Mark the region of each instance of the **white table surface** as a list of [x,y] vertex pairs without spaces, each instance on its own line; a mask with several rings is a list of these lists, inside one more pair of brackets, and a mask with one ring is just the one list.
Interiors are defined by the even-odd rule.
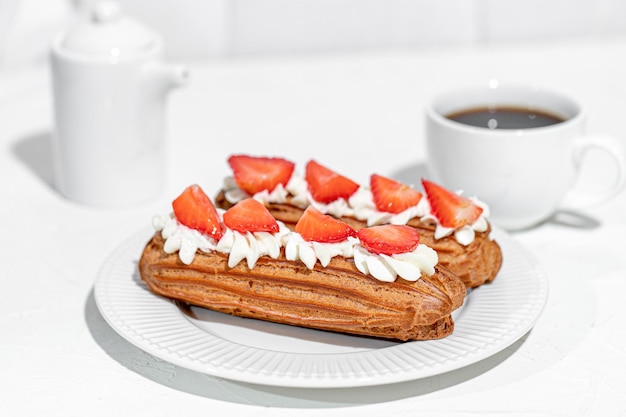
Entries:
[[[301,416],[448,415],[618,416],[626,414],[626,255],[626,192],[606,204],[578,210],[558,220],[511,236],[532,252],[549,279],[549,303],[533,330],[509,348],[477,364],[439,376],[387,386],[325,390],[268,387],[223,380],[177,367],[151,356],[125,341],[107,325],[96,306],[93,293],[94,278],[106,257],[129,236],[148,226],[152,215],[169,210],[170,200],[192,181],[216,191],[228,169],[225,160],[231,152],[283,155],[300,164],[313,157],[363,183],[373,171],[414,183],[425,173],[422,108],[431,95],[444,88],[490,80],[529,82],[570,92],[588,106],[590,132],[626,139],[626,38],[566,43],[391,51],[376,53],[240,59],[191,63],[192,84],[171,94],[168,109],[170,148],[169,179],[159,199],[128,209],[96,209],[71,203],[55,192],[50,155],[51,108],[48,76],[45,67],[0,74],[0,213],[2,237],[0,256],[0,416],[222,415],[251,416]],[[602,155],[590,154],[579,187],[606,185],[615,171]]]

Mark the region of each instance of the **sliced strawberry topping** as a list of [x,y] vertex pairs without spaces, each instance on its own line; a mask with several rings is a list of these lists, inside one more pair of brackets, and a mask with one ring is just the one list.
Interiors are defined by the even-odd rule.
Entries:
[[435,183],[423,179],[422,183],[430,205],[432,214],[437,218],[442,226],[456,229],[475,222],[484,210],[469,199],[455,193]]
[[175,199],[172,203],[173,210],[176,217],[180,223],[188,227],[209,235],[218,240],[222,237],[223,233],[218,214],[215,207],[209,198],[199,185],[194,184],[186,188],[180,196]]
[[282,158],[266,157],[259,157],[244,155],[233,155],[228,158],[228,162],[232,170],[235,181],[242,190],[251,195],[264,190],[271,191],[279,184],[286,185],[293,174],[295,163]]
[[419,231],[409,226],[403,225],[380,225],[361,229],[356,233],[362,246],[370,252],[376,254],[381,254],[390,255],[409,252],[413,251],[418,246],[420,239]]
[[397,214],[405,210],[410,207],[417,205],[422,198],[422,194],[409,186],[395,180],[375,174],[370,177],[370,186],[373,196],[374,202],[378,211]]
[[316,161],[312,160],[307,163],[306,167],[305,178],[308,184],[308,188],[313,198],[320,203],[329,203],[341,198],[347,199],[358,190],[359,185],[348,178],[319,164]]
[[325,243],[330,243],[339,242],[344,240],[351,236],[356,236],[355,230],[344,222],[322,213],[313,206],[309,206],[305,211],[295,226],[295,231],[301,235],[305,241],[313,241]]
[[249,232],[268,232],[275,233],[280,230],[278,224],[267,208],[260,202],[252,198],[248,198],[239,202],[225,212],[223,216],[224,224],[229,228],[236,231],[244,233]]

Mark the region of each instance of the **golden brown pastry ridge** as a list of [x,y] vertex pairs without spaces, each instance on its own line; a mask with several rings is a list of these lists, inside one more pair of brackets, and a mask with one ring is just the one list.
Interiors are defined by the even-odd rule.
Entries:
[[437,252],[441,264],[446,266],[450,269],[465,283],[468,288],[474,288],[494,280],[502,266],[502,252],[497,242],[490,237],[491,228],[484,232],[476,232],[473,242],[466,246],[461,244],[453,237],[434,239],[435,225],[423,223],[418,219],[413,219],[407,224],[418,229],[420,233],[421,243],[431,247]]
[[399,278],[394,282],[381,282],[358,271],[351,259],[335,257],[326,268],[318,264],[310,271],[303,263],[286,260],[282,255],[277,259],[262,256],[252,270],[243,261],[232,268],[227,267],[227,257],[223,254],[198,252],[190,266],[179,261],[178,254],[168,254],[163,251],[163,240],[158,231],[145,247],[139,262],[140,277],[154,293],[195,305],[234,315],[317,329],[401,340],[424,340],[441,338],[451,334],[454,324],[450,314],[462,305],[466,292],[465,285],[452,273],[438,264],[435,275],[410,282]]
[[[494,280],[500,269],[502,262],[502,252],[497,242],[490,237],[491,228],[484,232],[476,232],[473,242],[468,245],[462,245],[452,236],[436,239],[434,236],[435,228],[434,224],[424,223],[418,218],[413,218],[407,224],[418,229],[420,233],[420,242],[432,248],[438,253],[439,263],[458,276],[465,284],[467,288],[474,288]],[[267,206],[274,217],[292,229],[302,214],[304,210],[287,203],[283,204],[272,203]],[[225,195],[222,190],[215,198],[216,207],[227,209],[233,205],[225,199]],[[365,222],[349,217],[343,217],[341,220],[350,225],[356,230],[365,227]]]

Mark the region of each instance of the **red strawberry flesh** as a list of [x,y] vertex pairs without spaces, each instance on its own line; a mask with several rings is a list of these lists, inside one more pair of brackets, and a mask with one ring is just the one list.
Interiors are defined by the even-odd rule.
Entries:
[[228,228],[242,233],[251,232],[266,232],[275,233],[279,231],[278,224],[267,208],[260,202],[252,198],[248,198],[239,202],[225,212],[223,216],[224,223]]
[[330,203],[340,198],[347,199],[358,190],[359,185],[350,179],[322,165],[311,159],[307,164],[305,170],[305,178],[310,192],[315,201],[326,204]]
[[380,225],[361,229],[356,233],[362,246],[370,252],[376,254],[381,254],[390,255],[411,252],[418,246],[420,239],[419,232],[415,229],[409,226],[403,225]]
[[188,227],[209,235],[218,240],[222,237],[223,233],[218,214],[215,207],[209,198],[199,185],[194,184],[186,188],[172,203],[173,210],[176,217],[180,223]]
[[321,213],[318,209],[313,206],[309,206],[305,211],[295,226],[295,231],[301,235],[304,240],[309,241],[313,241],[325,243],[333,243],[340,242],[351,236],[356,236],[356,232],[353,228],[342,221],[325,214]]
[[430,205],[432,214],[437,218],[442,226],[456,229],[475,222],[479,218],[483,211],[483,209],[477,205],[471,200],[453,192],[440,185],[427,180],[422,179],[422,183]]
[[279,184],[286,186],[293,173],[295,167],[294,163],[283,158],[269,157],[263,157],[244,155],[239,154],[230,156],[228,162],[233,172],[233,176],[238,186],[244,191],[250,195],[254,195],[258,192],[266,190],[270,192],[274,190]]
[[397,181],[374,173],[370,178],[370,185],[375,205],[378,211],[396,214],[400,213],[409,208],[418,204],[422,197],[422,194],[407,185]]

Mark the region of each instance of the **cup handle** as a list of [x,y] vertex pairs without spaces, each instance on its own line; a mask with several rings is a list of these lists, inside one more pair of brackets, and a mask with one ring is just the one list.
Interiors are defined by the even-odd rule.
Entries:
[[626,160],[624,155],[624,151],[620,143],[614,138],[606,136],[590,136],[586,137],[582,137],[575,141],[573,151],[573,161],[576,171],[579,173],[587,151],[594,149],[603,151],[612,157],[614,163],[618,171],[614,182],[610,188],[597,193],[585,193],[575,190],[570,190],[566,195],[562,202],[561,207],[584,207],[599,204],[607,201],[617,195],[622,189],[626,181]]

